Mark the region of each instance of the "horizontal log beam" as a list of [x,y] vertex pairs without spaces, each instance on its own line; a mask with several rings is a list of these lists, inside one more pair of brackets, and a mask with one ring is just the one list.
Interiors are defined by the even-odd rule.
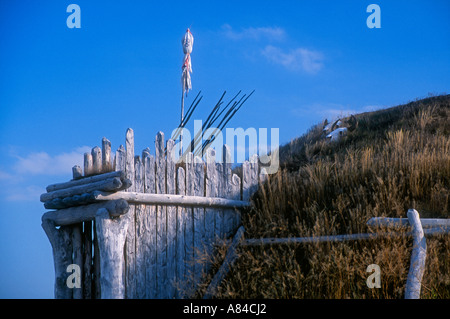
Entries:
[[49,220],[54,222],[55,226],[60,226],[69,225],[81,222],[93,220],[95,219],[96,213],[99,209],[104,208],[108,211],[111,217],[117,217],[124,214],[128,212],[129,206],[127,201],[122,199],[115,200],[109,201],[87,205],[62,209],[55,211],[51,211],[44,213],[42,217],[42,221]]
[[128,180],[124,180],[124,184],[119,177],[113,177],[107,179],[82,185],[76,186],[47,193],[42,194],[40,198],[40,202],[47,202],[57,198],[72,197],[70,196],[79,195],[95,191],[111,191],[123,189],[131,184]]
[[69,197],[61,198],[57,198],[50,201],[44,203],[44,207],[47,209],[60,209],[77,206],[84,205],[96,202],[96,201],[92,193],[85,193],[81,195],[76,195]]
[[[397,237],[406,236],[408,237],[413,236],[413,232],[384,232],[382,233],[368,233],[354,234],[338,235],[328,236],[306,237],[298,237],[276,238],[266,238],[246,239],[241,242],[241,246],[273,245],[280,244],[298,244],[307,243],[330,242],[337,242],[357,240],[368,240],[386,237]],[[437,236],[450,232],[450,227],[436,227],[434,228],[424,229],[424,236]]]
[[[367,223],[368,226],[373,227],[378,227],[382,226],[391,227],[402,226],[406,227],[411,225],[407,218],[396,218],[376,217],[372,217]],[[429,228],[442,226],[443,227],[450,227],[450,219],[434,219],[420,218],[421,223],[423,228]]]
[[92,183],[111,178],[118,177],[122,180],[123,180],[127,177],[125,177],[125,172],[121,171],[117,171],[113,172],[81,178],[67,182],[62,183],[52,184],[46,187],[47,192],[49,193],[54,191],[73,187]]
[[191,196],[168,194],[154,194],[148,193],[126,192],[117,192],[113,193],[101,192],[93,192],[94,196],[97,200],[106,200],[123,199],[131,203],[140,204],[163,205],[186,206],[214,207],[233,208],[244,208],[252,206],[250,202],[213,197]]

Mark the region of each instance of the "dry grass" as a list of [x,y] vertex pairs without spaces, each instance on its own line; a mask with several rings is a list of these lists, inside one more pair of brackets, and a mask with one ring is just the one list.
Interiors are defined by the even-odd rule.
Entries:
[[[272,175],[253,197],[255,208],[242,216],[247,238],[333,235],[338,234],[363,233],[371,231],[366,224],[369,218],[376,216],[395,217],[405,217],[408,208],[415,208],[422,217],[450,218],[450,95],[431,98],[390,109],[356,115],[357,128],[340,142],[331,144],[324,141],[320,125],[315,126],[305,135],[280,149],[281,161],[284,167],[276,174]],[[403,298],[411,251],[411,240],[404,236],[395,238],[348,242],[257,247],[240,247],[240,259],[219,288],[217,297],[222,298]],[[450,235],[427,239],[428,254],[422,288],[422,298],[450,298]],[[378,264],[381,269],[381,288],[369,289],[366,284],[368,264]]]

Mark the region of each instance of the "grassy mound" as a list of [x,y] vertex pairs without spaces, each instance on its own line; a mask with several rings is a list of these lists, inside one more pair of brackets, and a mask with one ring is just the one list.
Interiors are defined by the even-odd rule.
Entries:
[[[274,237],[295,237],[361,233],[385,230],[367,228],[366,222],[373,216],[405,217],[408,209],[415,208],[421,217],[450,218],[450,95],[433,97],[388,109],[355,115],[356,123],[346,136],[337,142],[326,141],[323,131],[323,122],[311,128],[305,135],[280,148],[281,170],[269,178],[253,197],[254,209],[243,214],[243,224],[246,230],[245,238]],[[405,236],[400,237],[349,242],[246,247],[239,247],[240,258],[220,287],[217,297],[222,298],[403,298],[411,252],[411,239]],[[450,235],[427,238],[427,257],[421,298],[450,298]],[[366,284],[367,274],[366,269],[369,264],[378,264],[381,270],[381,288],[369,289]],[[398,229],[404,233],[408,229]]]

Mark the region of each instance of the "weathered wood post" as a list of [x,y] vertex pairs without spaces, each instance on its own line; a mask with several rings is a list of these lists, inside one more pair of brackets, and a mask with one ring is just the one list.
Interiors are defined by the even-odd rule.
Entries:
[[115,218],[111,218],[110,213],[105,208],[101,208],[96,213],[95,222],[96,220],[96,229],[98,236],[99,250],[100,254],[101,276],[100,282],[101,286],[101,299],[123,299],[125,296],[125,287],[123,279],[124,275],[123,263],[124,253],[124,247],[131,215],[127,214]]
[[47,235],[51,244],[54,258],[55,278],[54,294],[56,299],[72,299],[72,290],[67,285],[67,280],[68,274],[66,271],[68,265],[72,264],[72,245],[71,236],[72,228],[68,226],[63,226],[57,229],[54,221],[53,220],[42,218],[42,227]]
[[409,272],[408,274],[405,292],[405,299],[420,299],[421,283],[424,272],[425,267],[426,255],[426,241],[419,216],[418,212],[414,209],[410,209],[407,213],[408,219],[410,224],[412,228],[413,240],[413,245],[410,266]]

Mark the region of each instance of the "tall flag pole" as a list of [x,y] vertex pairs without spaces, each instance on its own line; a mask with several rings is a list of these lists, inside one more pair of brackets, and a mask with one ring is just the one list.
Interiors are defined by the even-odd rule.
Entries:
[[[184,54],[182,69],[182,73],[181,80],[182,88],[181,111],[181,123],[183,123],[184,117],[184,99],[185,93],[187,97],[188,91],[192,89],[191,78],[190,73],[192,73],[192,68],[190,55],[192,52],[194,39],[192,34],[188,28],[185,34],[182,39],[182,46]],[[180,155],[182,155],[182,131],[180,137]]]

